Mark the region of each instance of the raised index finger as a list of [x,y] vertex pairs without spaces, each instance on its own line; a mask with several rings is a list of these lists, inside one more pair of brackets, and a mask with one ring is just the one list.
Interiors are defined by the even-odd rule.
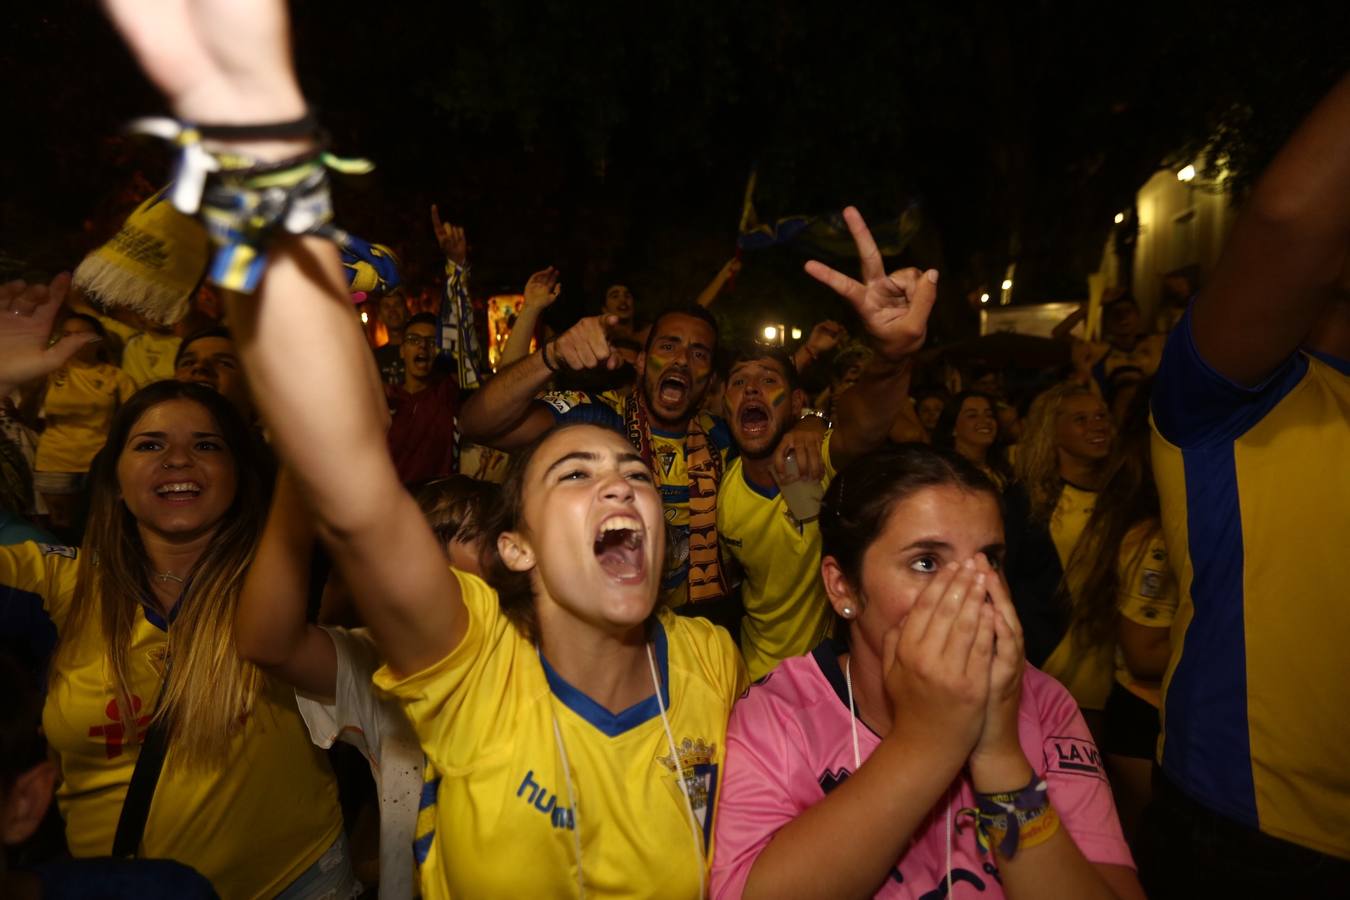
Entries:
[[434,230],[438,237],[443,234],[443,226],[442,221],[439,215],[437,204],[431,204],[431,215]]
[[855,305],[860,304],[865,294],[865,290],[863,285],[828,266],[812,259],[805,264],[805,269],[807,273],[817,280],[833,289],[837,293]]
[[855,242],[861,260],[861,273],[864,283],[885,276],[883,260],[876,244],[860,212],[853,206],[845,208],[843,215]]

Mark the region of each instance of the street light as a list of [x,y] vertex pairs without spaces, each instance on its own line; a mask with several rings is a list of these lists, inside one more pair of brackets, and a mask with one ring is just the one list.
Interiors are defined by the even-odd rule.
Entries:
[[1115,224],[1121,224],[1124,222],[1125,216],[1123,212],[1122,213],[1118,213],[1114,216],[1114,220]]
[[363,310],[360,314],[360,318],[363,324],[368,324],[369,318],[368,313]]
[[763,335],[766,340],[771,342],[776,340],[778,336],[778,329],[774,326],[770,325],[765,327],[763,330]]
[[980,304],[987,304],[990,299],[990,295],[987,293],[982,293],[980,297]]
[[1003,291],[1008,291],[1012,289],[1013,283],[1011,279],[1005,279],[1000,286]]
[[803,334],[802,329],[794,326],[791,330],[791,338],[794,340],[800,340]]
[[1178,180],[1184,183],[1192,181],[1197,175],[1194,165],[1188,164],[1176,173]]

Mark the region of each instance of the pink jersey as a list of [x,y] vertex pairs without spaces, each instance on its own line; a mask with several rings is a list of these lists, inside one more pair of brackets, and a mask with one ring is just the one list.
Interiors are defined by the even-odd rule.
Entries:
[[[749,690],[735,706],[728,725],[726,765],[717,813],[712,885],[714,898],[739,898],[754,862],[775,832],[844,781],[854,769],[847,687],[834,649],[825,644],[809,655],[788,660]],[[1057,681],[1028,665],[1024,676],[1019,721],[1020,741],[1028,759],[1046,778],[1052,804],[1085,857],[1091,862],[1134,867],[1095,745],[1072,697]],[[954,816],[952,859],[953,896],[987,899],[1004,896],[993,858],[979,850],[973,828],[956,813],[974,805],[973,786],[964,774],[948,791],[949,802],[934,807],[909,848],[880,887],[876,897],[928,900],[946,896],[946,815],[949,808]],[[865,762],[881,739],[859,720],[857,726],[860,756]]]

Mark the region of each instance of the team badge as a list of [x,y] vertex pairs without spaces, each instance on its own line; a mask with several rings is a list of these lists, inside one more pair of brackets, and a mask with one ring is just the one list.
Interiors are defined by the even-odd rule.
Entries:
[[714,761],[716,757],[716,743],[710,744],[700,738],[696,740],[685,737],[677,747],[680,772],[676,773],[676,764],[669,755],[658,757],[657,761],[673,776],[668,780],[673,790],[680,794],[681,790],[676,778],[683,777],[694,813],[702,828],[705,844],[711,840],[711,811],[715,805],[718,776],[718,766]]

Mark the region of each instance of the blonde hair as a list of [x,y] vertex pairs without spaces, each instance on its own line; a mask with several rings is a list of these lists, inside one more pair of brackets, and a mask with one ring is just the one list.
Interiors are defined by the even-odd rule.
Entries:
[[1021,483],[1028,496],[1031,519],[1038,521],[1048,521],[1062,493],[1063,484],[1059,471],[1059,461],[1056,437],[1056,418],[1066,399],[1078,396],[1097,396],[1085,385],[1065,382],[1053,386],[1036,397],[1023,424],[1022,436],[1019,442],[1014,472],[1017,481]]
[[228,763],[231,740],[241,729],[264,686],[263,672],[236,653],[233,628],[234,614],[243,580],[259,539],[266,509],[270,467],[246,425],[230,404],[212,390],[196,385],[164,380],[139,391],[114,417],[108,441],[91,468],[91,507],[71,609],[52,668],[52,679],[60,679],[66,657],[77,643],[69,638],[96,619],[100,623],[125,735],[137,736],[129,674],[132,637],[141,614],[141,599],[150,595],[149,564],[134,516],[122,501],[116,475],[118,457],[132,427],[147,410],[170,399],[185,398],[200,403],[212,414],[234,459],[237,493],[206,548],[187,577],[168,632],[167,675],[153,717],[164,724],[177,761],[189,766],[214,767]]

